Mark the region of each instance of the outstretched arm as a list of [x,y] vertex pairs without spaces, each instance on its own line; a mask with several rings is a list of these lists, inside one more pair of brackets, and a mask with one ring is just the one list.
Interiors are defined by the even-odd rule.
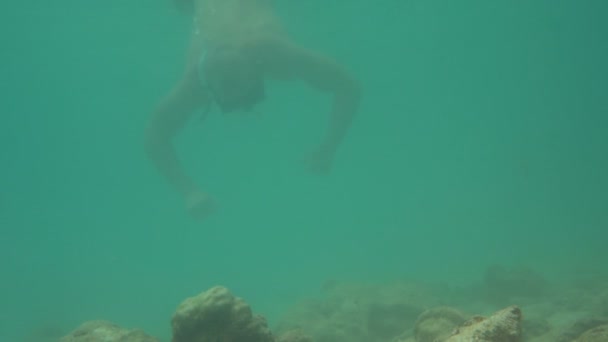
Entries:
[[328,172],[335,153],[345,137],[359,106],[361,93],[359,84],[343,67],[331,59],[315,52],[306,49],[289,42],[281,40],[272,40],[269,51],[271,52],[269,68],[280,75],[302,80],[317,89],[330,93],[333,97],[333,103],[326,132],[320,146],[313,154],[313,168],[320,172]]

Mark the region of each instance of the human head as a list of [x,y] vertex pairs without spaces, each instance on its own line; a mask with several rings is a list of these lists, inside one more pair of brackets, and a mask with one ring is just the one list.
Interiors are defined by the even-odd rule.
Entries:
[[264,99],[265,92],[262,72],[260,66],[259,62],[249,56],[241,49],[233,47],[219,47],[208,50],[201,66],[203,80],[211,93],[213,99],[220,108],[222,112],[227,113],[233,112],[239,110],[249,110]]

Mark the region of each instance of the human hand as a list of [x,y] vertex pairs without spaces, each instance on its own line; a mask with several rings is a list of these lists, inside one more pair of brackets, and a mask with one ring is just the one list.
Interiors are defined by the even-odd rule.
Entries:
[[195,190],[190,193],[186,196],[185,201],[186,210],[190,216],[199,221],[204,219],[214,212],[217,206],[215,202],[210,196],[203,192],[199,190]]

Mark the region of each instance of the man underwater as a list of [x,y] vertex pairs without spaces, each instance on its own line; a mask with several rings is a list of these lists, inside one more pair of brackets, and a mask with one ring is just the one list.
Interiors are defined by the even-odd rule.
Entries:
[[302,81],[314,88],[332,95],[333,101],[327,130],[321,143],[313,152],[307,162],[312,172],[326,173],[330,171],[336,152],[347,132],[358,107],[360,99],[360,89],[356,80],[342,67],[330,58],[295,44],[286,35],[274,11],[272,0],[173,0],[178,6],[192,12],[194,17],[194,26],[184,74],[181,79],[161,102],[150,118],[145,131],[145,148],[147,155],[160,172],[183,197],[189,214],[200,220],[212,212],[215,205],[213,199],[187,175],[177,157],[172,141],[195,111],[215,104],[224,114],[250,109],[263,100],[265,96],[264,79]]

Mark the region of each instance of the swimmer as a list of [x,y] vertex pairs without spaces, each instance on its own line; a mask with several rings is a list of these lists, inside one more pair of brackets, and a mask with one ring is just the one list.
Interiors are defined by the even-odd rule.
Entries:
[[173,145],[173,139],[196,111],[215,106],[223,113],[236,113],[250,110],[265,99],[264,80],[299,81],[329,95],[333,100],[329,115],[327,128],[322,140],[307,159],[308,168],[315,173],[326,174],[330,172],[335,155],[347,132],[357,110],[360,99],[360,89],[356,80],[339,64],[327,56],[299,45],[289,38],[273,8],[273,0],[173,0],[178,7],[192,13],[194,23],[184,72],[181,78],[152,114],[145,130],[145,149],[149,158],[163,176],[183,197],[188,213],[199,220],[212,213],[216,203],[182,168]]

